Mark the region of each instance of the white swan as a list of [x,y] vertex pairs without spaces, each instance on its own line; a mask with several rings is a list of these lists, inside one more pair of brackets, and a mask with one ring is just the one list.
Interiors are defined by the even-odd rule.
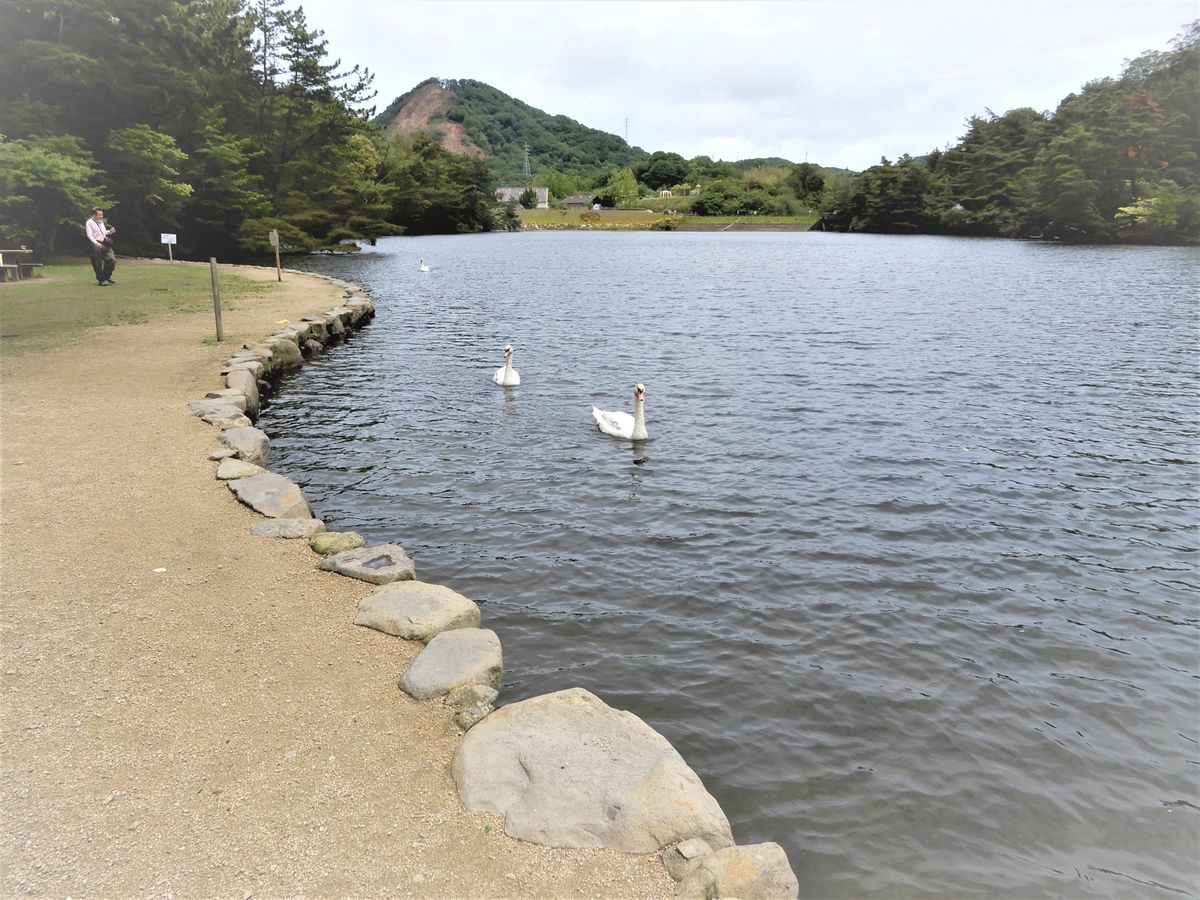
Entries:
[[644,404],[645,388],[641,383],[634,385],[634,415],[621,411],[609,411],[601,410],[593,406],[592,414],[600,430],[606,434],[616,437],[631,440],[644,440],[648,438],[644,417]]
[[496,369],[492,377],[493,382],[502,386],[519,386],[520,382],[520,377],[518,372],[512,367],[513,347],[507,344],[504,351],[504,366]]
[[425,264],[423,258],[419,260],[418,271],[423,272],[429,272],[430,270],[429,265]]

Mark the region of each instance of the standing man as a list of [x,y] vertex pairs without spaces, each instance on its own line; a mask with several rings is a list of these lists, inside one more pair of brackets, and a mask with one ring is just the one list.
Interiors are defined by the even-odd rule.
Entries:
[[116,283],[111,278],[115,265],[115,256],[112,245],[111,235],[117,231],[115,227],[110,228],[106,226],[104,218],[105,214],[102,208],[93,208],[92,216],[85,223],[86,234],[93,246],[91,257],[92,266],[100,287]]

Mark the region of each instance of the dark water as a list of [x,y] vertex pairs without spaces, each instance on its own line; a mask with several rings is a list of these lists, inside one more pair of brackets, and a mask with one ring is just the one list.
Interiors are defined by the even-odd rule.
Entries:
[[[643,718],[672,741],[730,815],[739,844],[774,839],[788,850],[805,896],[1200,896],[1200,611],[1198,607],[1198,253],[1194,250],[1054,247],[1013,242],[795,234],[538,234],[384,240],[358,258],[312,258],[307,267],[362,282],[378,302],[376,323],[290,380],[264,417],[277,469],[298,479],[329,526],[405,545],[424,580],[444,583],[477,600],[505,646],[506,702],[578,684]],[[639,447],[599,434],[589,407],[631,410],[634,382],[646,383],[649,441]],[[507,391],[489,382],[508,341],[523,384]]]

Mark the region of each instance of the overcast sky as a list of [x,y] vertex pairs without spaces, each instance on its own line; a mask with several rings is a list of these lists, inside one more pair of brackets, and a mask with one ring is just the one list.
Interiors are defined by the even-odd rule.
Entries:
[[373,70],[379,110],[429,76],[480,80],[532,106],[623,137],[643,148],[731,160],[772,156],[858,170],[907,152],[916,155],[957,142],[968,116],[1028,106],[1047,111],[1090,79],[1120,75],[1123,62],[1149,50],[1169,50],[1169,42],[1200,14],[1197,0],[1039,0],[894,0],[693,2],[689,0],[520,0],[292,0],[304,7],[310,27],[325,30],[332,56]]

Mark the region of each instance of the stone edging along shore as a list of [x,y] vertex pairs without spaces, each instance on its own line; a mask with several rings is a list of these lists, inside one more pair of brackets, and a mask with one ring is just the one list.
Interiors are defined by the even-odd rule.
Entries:
[[369,547],[353,532],[327,532],[296,483],[267,469],[271,440],[253,424],[278,375],[295,368],[373,319],[375,304],[358,285],[311,273],[295,273],[326,280],[345,290],[343,304],[320,315],[284,325],[261,341],[246,344],[232,354],[220,370],[226,387],[189,402],[189,412],[216,427],[220,447],[208,457],[217,463],[216,476],[246,505],[265,517],[250,529],[257,536],[308,540],[322,569],[377,585],[375,591],[359,600],[355,624],[425,645],[399,679],[399,687],[417,700],[440,700],[453,709],[455,721],[465,732],[453,759],[452,773],[460,798],[467,808],[503,814],[505,833],[517,838],[554,847],[607,848],[636,853],[659,852],[680,897],[795,898],[799,884],[780,845],[770,842],[736,847],[726,815],[671,744],[632,713],[614,709],[586,690],[576,687],[494,709],[503,672],[501,643],[494,631],[482,627],[479,605],[447,587],[418,581],[413,561],[396,543]]

